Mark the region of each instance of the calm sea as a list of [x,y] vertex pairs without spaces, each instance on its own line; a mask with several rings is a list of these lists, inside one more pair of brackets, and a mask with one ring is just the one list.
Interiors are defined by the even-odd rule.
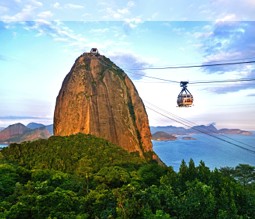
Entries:
[[169,166],[173,166],[174,170],[178,172],[181,162],[184,158],[187,164],[192,157],[196,165],[199,165],[200,160],[204,161],[206,165],[212,170],[215,168],[226,167],[224,166],[234,167],[241,163],[250,165],[255,166],[255,134],[250,136],[236,135],[217,135],[215,136],[225,140],[233,143],[233,145],[210,136],[202,134],[192,135],[196,140],[183,140],[181,136],[175,141],[153,141],[153,148],[154,150],[165,164]]

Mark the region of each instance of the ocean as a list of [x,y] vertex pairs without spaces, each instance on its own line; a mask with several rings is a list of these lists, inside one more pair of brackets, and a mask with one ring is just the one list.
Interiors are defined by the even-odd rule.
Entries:
[[250,165],[255,166],[255,133],[249,136],[239,135],[214,135],[234,144],[230,144],[226,142],[204,134],[198,134],[190,136],[197,140],[183,140],[181,135],[177,140],[173,141],[153,141],[153,148],[163,162],[168,166],[173,166],[174,170],[178,172],[182,159],[188,164],[189,160],[192,158],[197,166],[201,160],[204,161],[206,166],[212,170],[216,168],[227,167],[234,167],[241,163]]

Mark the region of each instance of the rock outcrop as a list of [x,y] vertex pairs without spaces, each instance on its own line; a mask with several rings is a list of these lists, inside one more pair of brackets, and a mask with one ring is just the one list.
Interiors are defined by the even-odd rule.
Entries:
[[56,102],[54,117],[54,135],[61,136],[67,136],[73,134],[80,133],[91,134],[105,139],[122,147],[130,152],[138,152],[142,158],[146,152],[152,152],[151,134],[149,127],[147,114],[143,103],[134,85],[127,75],[118,67],[106,57],[98,54],[91,53],[83,54],[77,58],[71,70],[65,78],[58,96]]

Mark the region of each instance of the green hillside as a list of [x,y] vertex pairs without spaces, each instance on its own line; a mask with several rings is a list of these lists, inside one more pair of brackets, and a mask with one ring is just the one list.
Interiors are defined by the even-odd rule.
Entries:
[[255,184],[254,167],[247,165],[241,164],[235,168],[223,168],[219,170],[210,171],[201,160],[197,168],[192,160],[187,164],[183,161],[177,174],[171,167],[163,167],[154,162],[149,162],[142,159],[136,154],[131,154],[105,140],[89,135],[78,134],[67,137],[51,137],[47,140],[40,140],[32,142],[26,142],[19,144],[13,144],[0,151],[0,218],[73,218],[77,219],[86,218],[147,218],[151,219],[164,218],[255,218]]

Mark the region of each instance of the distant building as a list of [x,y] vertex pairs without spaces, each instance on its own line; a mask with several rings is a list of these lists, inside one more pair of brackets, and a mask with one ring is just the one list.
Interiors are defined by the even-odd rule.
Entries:
[[90,51],[91,54],[95,55],[99,55],[98,49],[96,48],[92,48]]

